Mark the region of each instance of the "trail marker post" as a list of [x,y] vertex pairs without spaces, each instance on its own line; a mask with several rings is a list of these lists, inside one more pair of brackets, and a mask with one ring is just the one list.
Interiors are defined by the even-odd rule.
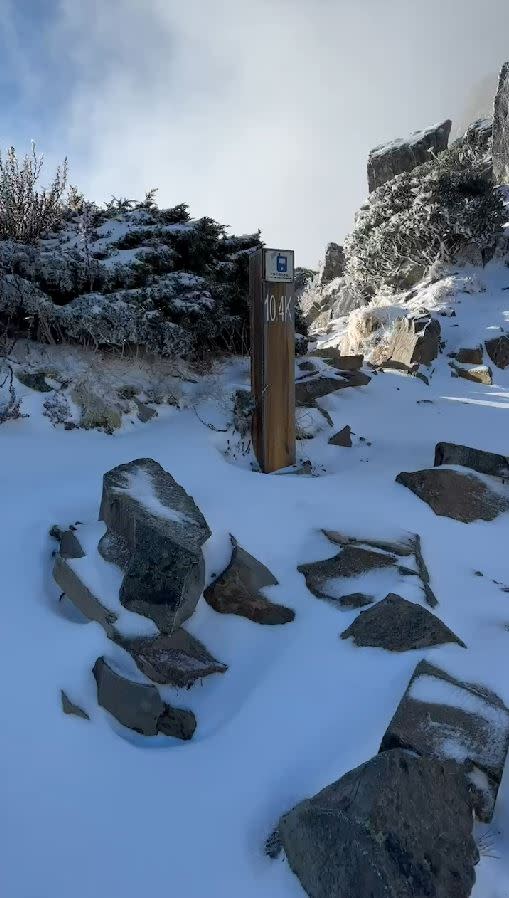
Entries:
[[253,447],[262,472],[268,473],[294,464],[296,455],[295,442],[295,331],[294,252],[290,250],[267,249],[263,246],[250,256],[249,280],[251,325],[251,384],[255,406],[252,429]]

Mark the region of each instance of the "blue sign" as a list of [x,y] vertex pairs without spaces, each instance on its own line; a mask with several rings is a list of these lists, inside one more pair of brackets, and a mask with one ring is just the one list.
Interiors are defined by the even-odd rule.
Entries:
[[283,255],[277,255],[277,273],[287,273],[288,269],[288,257]]

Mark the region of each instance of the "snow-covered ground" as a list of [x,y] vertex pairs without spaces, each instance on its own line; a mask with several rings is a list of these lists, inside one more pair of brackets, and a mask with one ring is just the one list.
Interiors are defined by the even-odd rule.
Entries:
[[[159,406],[159,417],[144,425],[127,419],[115,435],[56,428],[42,414],[43,396],[20,386],[26,417],[0,428],[2,618],[0,664],[2,691],[2,825],[1,894],[7,898],[137,898],[142,894],[196,898],[299,898],[304,892],[284,861],[270,861],[262,850],[281,813],[376,753],[387,725],[418,661],[424,656],[462,679],[484,683],[509,703],[509,596],[492,581],[509,584],[507,556],[509,517],[466,525],[440,516],[394,480],[399,472],[432,466],[436,441],[444,440],[508,454],[509,372],[495,369],[493,387],[451,378],[446,352],[487,339],[509,325],[509,269],[497,263],[477,275],[488,289],[482,293],[456,293],[440,300],[457,314],[440,318],[446,349],[437,361],[428,387],[419,379],[388,372],[375,375],[367,387],[345,389],[321,401],[338,429],[348,423],[354,433],[352,449],[328,445],[329,430],[299,444],[299,459],[310,459],[315,477],[289,473],[262,475],[251,470],[249,456],[237,453],[230,434],[204,425],[226,426],[226,396],[249,381],[246,360],[228,362],[211,378],[187,388],[197,390],[196,409]],[[50,525],[97,521],[103,472],[120,463],[148,455],[159,462],[193,495],[214,534],[205,548],[209,576],[227,563],[230,532],[280,580],[266,595],[296,610],[295,622],[281,627],[262,627],[241,618],[218,615],[202,600],[187,626],[229,670],[188,691],[162,690],[167,701],[195,710],[199,726],[192,742],[182,744],[160,737],[147,740],[124,731],[96,704],[92,666],[98,655],[127,666],[98,625],[77,623],[64,614],[51,575]],[[339,530],[351,536],[396,538],[408,531],[421,534],[423,552],[439,602],[436,613],[467,644],[399,654],[358,647],[338,637],[358,612],[339,610],[309,594],[296,565],[335,554],[320,528]],[[490,829],[494,846],[478,865],[474,898],[506,898],[509,894],[509,778],[505,776]],[[415,578],[371,574],[370,588],[381,598],[390,590],[422,602]],[[62,714],[61,688],[90,714],[90,722]]]

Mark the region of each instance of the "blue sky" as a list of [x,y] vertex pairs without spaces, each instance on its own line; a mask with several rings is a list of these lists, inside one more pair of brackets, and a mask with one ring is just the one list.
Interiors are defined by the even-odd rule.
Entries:
[[0,0],[0,143],[26,149],[33,138],[51,166],[68,154],[72,181],[98,202],[115,195],[142,196],[149,187],[159,187],[160,205],[188,202],[194,215],[209,214],[240,232],[261,229],[268,243],[296,248],[298,264],[315,265],[329,239],[341,241],[366,193],[366,158],[371,146],[450,117],[458,124],[486,102],[501,65],[509,55],[509,2],[501,0],[381,0],[173,0]]

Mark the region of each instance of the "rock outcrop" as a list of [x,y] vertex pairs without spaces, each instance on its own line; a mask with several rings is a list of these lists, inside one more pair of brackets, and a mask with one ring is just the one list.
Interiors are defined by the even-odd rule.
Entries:
[[491,360],[495,366],[501,369],[506,369],[509,365],[509,336],[506,334],[502,334],[501,336],[491,339],[485,343],[486,350]]
[[410,369],[414,366],[419,364],[428,365],[437,357],[440,349],[441,329],[440,324],[437,319],[426,315],[416,317],[412,316],[398,320],[392,337],[386,352],[386,360],[399,366]]
[[452,122],[447,120],[442,123],[423,131],[416,131],[406,139],[397,139],[387,144],[376,147],[369,154],[367,168],[369,192],[371,192],[401,173],[410,171],[431,159],[433,154],[435,155],[447,149]]
[[493,169],[495,183],[505,185],[509,184],[509,62],[506,62],[501,69],[497,93],[495,98],[493,128]]
[[343,277],[345,269],[345,259],[343,247],[334,242],[330,242],[327,246],[323,268],[320,275],[320,286],[322,287],[326,285],[336,278]]

